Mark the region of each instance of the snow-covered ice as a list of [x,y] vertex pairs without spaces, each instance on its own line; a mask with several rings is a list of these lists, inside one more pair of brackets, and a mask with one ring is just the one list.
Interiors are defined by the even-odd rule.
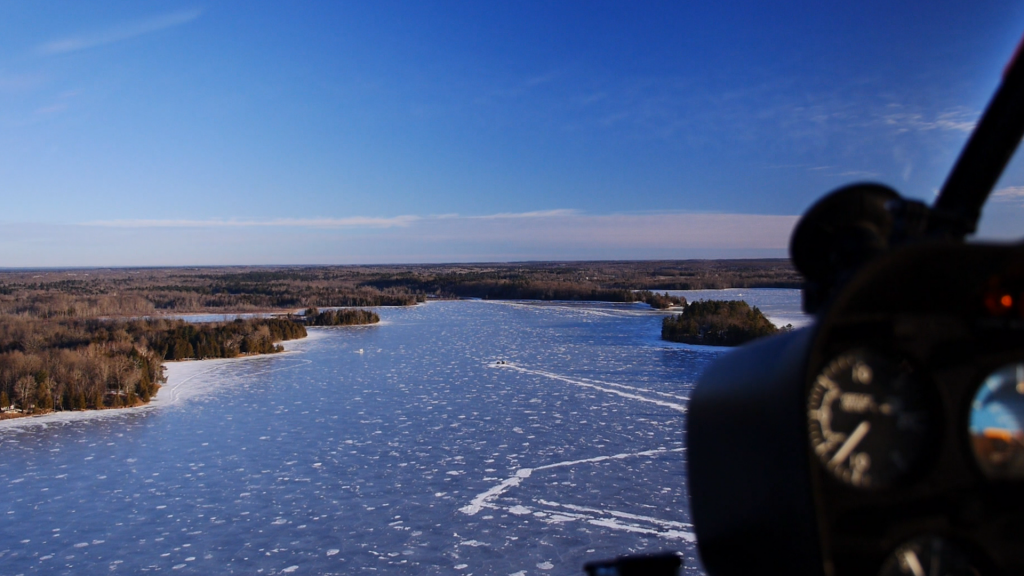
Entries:
[[687,505],[684,431],[687,401],[700,371],[721,352],[669,346],[656,339],[663,314],[635,305],[458,302],[378,310],[386,324],[358,329],[312,329],[308,339],[287,343],[289,353],[231,361],[189,362],[170,365],[168,384],[147,408],[79,414],[70,419],[18,419],[0,426],[0,488],[0,574],[99,574],[165,571],[187,574],[347,574],[370,571],[392,574],[497,574],[579,573],[583,562],[646,550],[680,549],[692,566],[696,553]]

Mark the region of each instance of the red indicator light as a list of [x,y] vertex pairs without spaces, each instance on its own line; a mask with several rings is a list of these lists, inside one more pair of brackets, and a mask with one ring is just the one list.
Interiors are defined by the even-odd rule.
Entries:
[[993,315],[1004,315],[1013,309],[1014,299],[1012,295],[1002,291],[990,291],[985,295],[984,304],[989,313]]

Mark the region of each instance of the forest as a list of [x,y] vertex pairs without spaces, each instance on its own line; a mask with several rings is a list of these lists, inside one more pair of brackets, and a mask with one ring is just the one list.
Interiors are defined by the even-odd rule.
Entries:
[[[757,338],[774,334],[780,330],[767,319],[757,307],[751,307],[743,301],[700,300],[690,303],[680,314],[664,317],[662,324],[662,339],[691,344],[722,346],[736,346]],[[790,325],[781,330],[792,329]]]
[[786,259],[761,260],[705,260],[621,262],[546,262],[485,264],[180,268],[0,270],[0,315],[27,315],[39,318],[137,317],[200,312],[229,313],[256,312],[289,312],[310,308],[406,306],[432,299],[468,297],[495,299],[591,300],[622,302],[644,301],[656,307],[676,305],[655,293],[667,290],[766,287],[800,287],[801,278]]
[[148,402],[162,383],[162,361],[169,360],[223,358],[278,352],[283,349],[276,342],[304,337],[307,331],[301,324],[285,319],[254,319],[215,323],[191,324],[181,320],[139,319],[126,321],[93,319],[48,319],[0,316],[0,419],[52,411],[131,407]]

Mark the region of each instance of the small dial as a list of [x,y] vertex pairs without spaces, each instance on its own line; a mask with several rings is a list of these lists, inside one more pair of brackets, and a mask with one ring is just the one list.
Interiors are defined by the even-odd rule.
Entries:
[[921,459],[928,442],[931,425],[925,389],[908,363],[894,361],[882,355],[866,350],[853,350],[834,357],[814,380],[808,398],[808,416],[811,447],[815,455],[829,472],[841,482],[858,488],[875,489],[889,487],[911,472]]

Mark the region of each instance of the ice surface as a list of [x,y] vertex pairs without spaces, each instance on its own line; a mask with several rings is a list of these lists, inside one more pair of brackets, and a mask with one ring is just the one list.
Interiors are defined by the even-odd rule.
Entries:
[[643,551],[681,549],[692,567],[695,554],[685,481],[685,405],[698,375],[721,352],[669,346],[657,340],[662,314],[637,305],[586,304],[499,304],[479,302],[434,302],[414,308],[378,308],[386,325],[312,329],[310,338],[288,344],[290,353],[238,360],[173,364],[169,383],[150,407],[0,427],[0,574],[100,574],[169,571],[186,574],[507,574],[578,573],[584,561]]

